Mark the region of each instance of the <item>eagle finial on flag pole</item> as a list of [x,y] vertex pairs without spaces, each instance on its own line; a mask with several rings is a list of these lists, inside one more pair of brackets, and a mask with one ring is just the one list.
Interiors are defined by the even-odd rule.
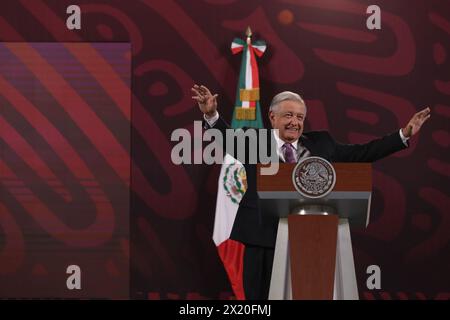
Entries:
[[248,26],[246,30],[246,33],[245,33],[247,37],[251,37],[252,36],[252,32],[250,26]]

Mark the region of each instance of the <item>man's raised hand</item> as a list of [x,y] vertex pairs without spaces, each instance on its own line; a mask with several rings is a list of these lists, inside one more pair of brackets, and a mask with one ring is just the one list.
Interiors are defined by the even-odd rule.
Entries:
[[426,108],[416,113],[410,120],[406,126],[402,130],[403,135],[408,138],[414,135],[418,132],[425,121],[429,119],[431,115],[430,113],[431,111],[429,107]]
[[217,106],[217,98],[218,94],[212,95],[209,89],[202,85],[194,85],[191,89],[194,94],[192,97],[192,99],[196,100],[199,106],[199,108],[208,118],[212,117],[216,114]]

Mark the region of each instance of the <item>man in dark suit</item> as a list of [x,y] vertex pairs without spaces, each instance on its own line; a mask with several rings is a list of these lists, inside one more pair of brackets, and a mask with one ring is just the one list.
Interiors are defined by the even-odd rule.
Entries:
[[[307,109],[303,99],[296,93],[286,91],[276,95],[272,100],[269,110],[269,118],[273,129],[279,129],[274,132],[273,141],[279,160],[285,162],[297,162],[303,158],[310,156],[318,156],[326,159],[331,162],[372,162],[408,147],[408,139],[419,131],[422,125],[430,116],[430,109],[426,108],[414,115],[404,128],[383,137],[364,144],[342,144],[335,141],[327,131],[303,132]],[[240,203],[230,238],[245,244],[244,259],[243,282],[246,299],[268,299],[275,243],[278,224],[276,217],[269,217],[261,215],[256,187],[256,164],[243,163],[247,174],[247,190]],[[204,129],[212,128],[219,129],[225,138],[225,130],[229,128],[228,124],[220,117],[217,111],[217,94],[212,95],[207,87],[195,85],[192,89],[194,94],[193,99],[197,101],[200,109],[204,115]]]

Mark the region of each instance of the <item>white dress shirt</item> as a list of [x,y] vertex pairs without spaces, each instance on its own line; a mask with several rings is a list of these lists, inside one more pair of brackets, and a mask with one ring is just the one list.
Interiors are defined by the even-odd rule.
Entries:
[[401,139],[405,146],[408,146],[407,140],[408,142],[409,138],[410,137],[405,137],[402,132],[402,129],[400,129],[399,132]]

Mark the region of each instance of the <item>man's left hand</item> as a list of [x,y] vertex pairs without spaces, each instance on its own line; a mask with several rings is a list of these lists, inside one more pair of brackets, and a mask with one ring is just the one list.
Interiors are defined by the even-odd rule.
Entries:
[[431,115],[430,113],[431,111],[429,107],[427,107],[414,115],[410,120],[406,126],[406,127],[402,128],[402,132],[405,137],[409,138],[414,135],[418,132],[425,121],[429,119]]

